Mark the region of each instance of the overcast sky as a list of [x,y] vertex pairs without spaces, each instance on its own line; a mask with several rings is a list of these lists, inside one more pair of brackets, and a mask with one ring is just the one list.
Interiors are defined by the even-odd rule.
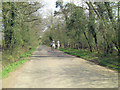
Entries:
[[[43,1],[44,5],[43,12],[45,16],[48,12],[48,11],[52,10],[53,13],[55,9],[56,11],[57,9],[55,7],[55,2],[58,0],[45,0]],[[75,2],[73,3],[78,4],[79,1],[79,5],[81,0],[71,0],[71,2]],[[64,3],[69,2],[70,2],[70,0],[63,0],[63,2],[66,2]]]
[[[46,13],[50,10],[52,10],[53,13],[56,8],[55,7],[55,2],[58,0],[45,0],[43,1],[44,5],[44,9],[43,7],[44,13],[48,14]],[[69,2],[71,0],[62,0],[65,2]]]

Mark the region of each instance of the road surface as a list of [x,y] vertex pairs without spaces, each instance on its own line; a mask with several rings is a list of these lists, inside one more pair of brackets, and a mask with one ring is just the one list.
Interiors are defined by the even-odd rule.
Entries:
[[60,51],[56,50],[54,52],[48,47],[41,45],[37,48],[37,49],[32,55],[29,59],[30,60],[23,65],[17,70],[14,72],[12,74],[11,72],[9,77],[5,79],[3,79],[3,88],[117,88],[118,86],[118,73],[109,69],[106,68],[87,61],[80,58],[75,57],[64,53]]

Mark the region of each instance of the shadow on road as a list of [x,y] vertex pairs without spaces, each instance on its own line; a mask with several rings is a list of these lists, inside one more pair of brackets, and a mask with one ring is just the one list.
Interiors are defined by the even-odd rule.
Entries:
[[33,57],[39,57],[37,58],[46,57],[64,57],[68,58],[72,58],[74,57],[66,56],[30,56]]

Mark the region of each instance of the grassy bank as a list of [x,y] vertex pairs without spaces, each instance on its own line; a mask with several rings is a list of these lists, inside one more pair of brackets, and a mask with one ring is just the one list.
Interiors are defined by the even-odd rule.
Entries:
[[27,51],[18,57],[16,61],[11,63],[4,67],[3,67],[2,71],[2,75],[0,72],[0,77],[4,78],[8,77],[9,72],[11,72],[18,68],[19,66],[23,64],[27,61],[27,57],[30,57],[32,53],[36,50],[37,46],[37,45],[33,48],[31,48]]
[[110,54],[105,56],[104,54],[100,53],[96,53],[94,52],[92,53],[88,51],[82,50],[73,49],[67,48],[63,48],[59,49],[59,50],[72,55],[79,57],[84,59],[95,63],[102,66],[112,69],[117,71],[120,70],[119,66],[118,68],[118,63],[119,57],[118,56],[113,54],[114,55],[110,55]]
[[2,70],[2,75],[1,73],[2,77],[3,78],[4,78],[8,77],[8,73],[13,71],[19,67],[19,66],[23,64],[28,60],[26,59],[22,59],[18,61],[10,64]]

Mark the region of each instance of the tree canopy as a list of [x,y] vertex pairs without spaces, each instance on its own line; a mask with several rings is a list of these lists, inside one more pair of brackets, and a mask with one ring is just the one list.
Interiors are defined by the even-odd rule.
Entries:
[[[56,21],[55,23],[52,23],[52,27],[48,28],[45,33],[43,37],[43,40],[44,44],[50,45],[51,40],[50,38],[54,39],[55,40],[60,40],[62,47],[67,48],[84,49],[88,49],[92,52],[102,52],[105,54],[113,53],[116,52],[119,56],[120,52],[120,48],[119,43],[120,41],[118,31],[119,33],[120,29],[118,25],[119,22],[119,2],[84,2],[82,6],[78,6],[73,3],[66,3],[66,4],[62,1],[58,0],[57,2],[56,0],[56,8],[59,8],[59,10],[54,12],[53,18],[53,22]],[[89,12],[88,14],[86,13]],[[117,12],[118,14],[116,14]],[[84,7],[85,6],[87,7]]]

